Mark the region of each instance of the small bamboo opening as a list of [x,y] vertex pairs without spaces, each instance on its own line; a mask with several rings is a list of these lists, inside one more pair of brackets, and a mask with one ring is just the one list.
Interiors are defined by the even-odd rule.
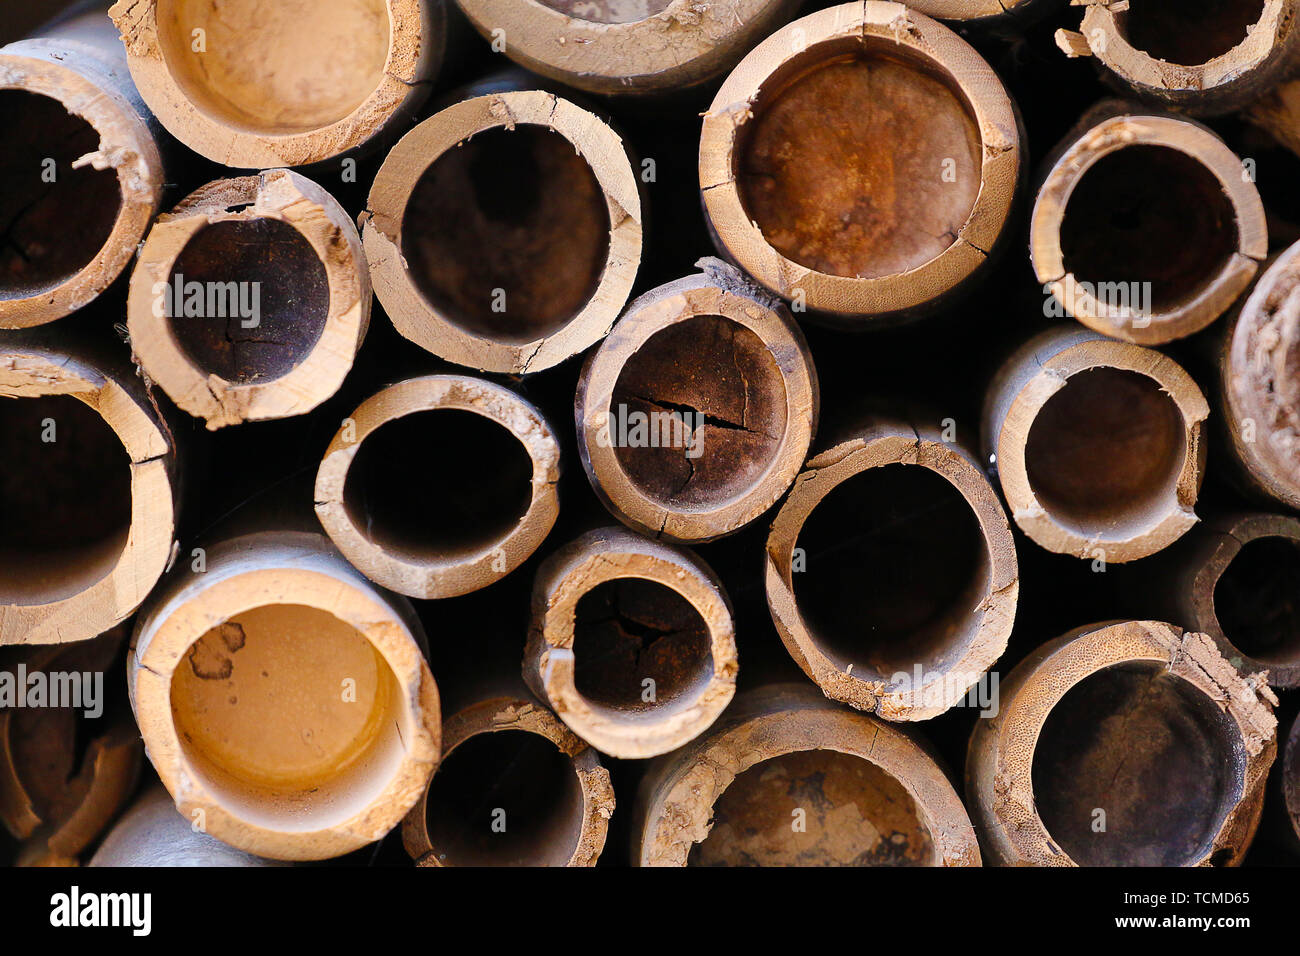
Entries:
[[91,406],[72,396],[52,395],[35,398],[0,399],[0,459],[6,463],[0,470],[0,603],[24,605],[53,603],[79,594],[106,576],[120,558],[127,542],[132,516],[131,462],[119,437]]
[[1265,10],[1265,0],[1130,0],[1127,10],[1114,15],[1119,32],[1130,44],[1157,59],[1184,66],[1196,66],[1229,52],[1245,40],[1250,27],[1259,21]]
[[712,826],[706,839],[692,847],[687,864],[694,866],[925,866],[934,863],[935,853],[930,832],[915,802],[900,782],[874,763],[854,755],[828,750],[809,750],[766,759],[744,771],[731,782],[713,808]]
[[0,192],[0,299],[27,298],[65,282],[94,260],[108,241],[122,205],[122,195],[115,170],[97,169],[88,163],[75,168],[73,164],[100,149],[100,134],[81,117],[71,114],[57,99],[21,90],[2,89],[0,95],[0,178],[5,186]]
[[671,4],[673,0],[538,0],[542,5],[570,17],[590,22],[610,24],[639,22],[662,12]]
[[1153,378],[1135,372],[1113,368],[1092,368],[1071,376],[1039,411],[1029,431],[1025,448],[1025,461],[1029,482],[1040,504],[1060,524],[1082,535],[1107,540],[1122,540],[1149,527],[1164,516],[1175,497],[1186,448],[1183,419],[1175,402]]
[[1300,663],[1300,541],[1276,536],[1267,536],[1247,541],[1233,558],[1216,582],[1213,596],[1215,614],[1226,638],[1243,653],[1266,664],[1293,665]]
[[1244,759],[1232,720],[1194,686],[1169,672],[1164,662],[1138,661],[1104,667],[1070,689],[1046,717],[1034,752],[1032,775],[1035,806],[1053,839],[1080,865],[1185,866],[1202,858],[1240,795]]
[[524,344],[556,333],[583,309],[598,287],[608,256],[611,224],[602,189],[592,169],[570,141],[558,132],[535,124],[520,124],[512,130],[496,127],[476,134],[435,159],[413,188],[403,216],[402,247],[412,280],[420,293],[450,321],[468,332],[504,342]]
[[447,754],[431,781],[427,803],[427,828],[431,845],[440,862],[455,866],[513,865],[566,866],[577,848],[584,822],[584,795],[572,760],[546,737],[519,729],[480,733],[465,740]]

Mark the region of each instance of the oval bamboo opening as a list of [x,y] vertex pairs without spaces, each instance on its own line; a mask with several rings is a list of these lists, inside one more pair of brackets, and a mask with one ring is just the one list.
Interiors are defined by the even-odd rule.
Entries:
[[1262,536],[1247,540],[1215,581],[1213,593],[1214,614],[1227,640],[1246,655],[1265,664],[1292,667],[1300,665],[1300,541],[1282,536]]
[[1250,30],[1261,18],[1266,7],[1263,0],[1130,0],[1127,10],[1114,14],[1117,30],[1131,45],[1156,59],[1184,66],[1200,65],[1231,51],[1245,40]]

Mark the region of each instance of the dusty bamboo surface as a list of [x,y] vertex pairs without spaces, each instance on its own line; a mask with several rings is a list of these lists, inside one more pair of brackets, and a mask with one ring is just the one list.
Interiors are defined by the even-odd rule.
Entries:
[[248,867],[281,866],[286,864],[254,856],[229,846],[210,836],[195,829],[192,822],[178,813],[170,796],[163,787],[155,785],[150,787],[112,829],[89,862],[90,867]]
[[[620,527],[592,530],[557,550],[540,566],[533,587],[532,612],[522,672],[531,689],[581,738],[601,752],[620,758],[646,758],[670,751],[697,737],[716,720],[733,697],[739,667],[732,610],[724,589],[712,570],[688,550],[651,540]],[[605,589],[609,607],[585,614],[584,599]],[[671,591],[678,600],[671,603],[661,589]]]
[[1104,0],[1071,0],[1084,9],[1079,31],[1057,30],[1057,44],[1069,57],[1094,56],[1102,77],[1114,87],[1150,101],[1200,115],[1219,115],[1245,106],[1273,89],[1296,65],[1299,48],[1295,0],[1262,0],[1260,16],[1253,24],[1244,21],[1248,4],[1220,4],[1213,18],[1202,7],[1179,18],[1176,5],[1152,5]]
[[1222,414],[1229,452],[1241,467],[1250,490],[1294,509],[1300,509],[1300,281],[1300,243],[1287,249],[1270,264],[1226,330],[1219,361]]
[[[84,307],[108,287],[126,267],[160,205],[165,176],[151,116],[134,87],[112,25],[105,16],[89,14],[60,25],[45,37],[22,40],[0,48],[0,98],[20,93],[51,99],[64,114],[43,110],[44,120],[25,127],[18,115],[7,118],[5,151],[14,161],[5,193],[12,199],[0,205],[10,235],[21,245],[21,262],[12,262],[7,252],[0,262],[0,329],[26,328],[50,322]],[[47,161],[55,160],[53,189],[43,181]]]
[[1285,809],[1298,845],[1300,845],[1300,716],[1292,725],[1291,730],[1285,745],[1283,766],[1281,779]]
[[[409,379],[386,388],[361,404],[344,423],[322,458],[315,485],[315,509],[322,526],[346,557],[370,579],[407,596],[438,599],[481,589],[514,570],[538,548],[556,522],[559,506],[556,484],[560,477],[561,453],[554,432],[537,409],[506,387],[466,375],[435,375]],[[515,441],[528,459],[528,476],[518,476],[524,504],[517,515],[502,513],[486,516],[489,526],[472,531],[470,537],[444,543],[413,536],[403,522],[376,525],[360,500],[369,492],[350,480],[352,469],[367,440],[382,427],[425,412],[456,412],[477,415],[483,425]],[[502,461],[457,461],[451,455],[433,462],[437,469],[466,469],[488,486],[504,474]],[[411,466],[429,467],[430,458],[417,453]],[[464,502],[439,504],[444,508],[462,507]],[[386,495],[390,488],[373,489],[376,496]]]
[[[637,531],[677,542],[706,542],[736,531],[763,513],[785,493],[804,462],[819,416],[819,389],[815,366],[802,333],[782,303],[746,281],[736,270],[715,259],[701,259],[704,272],[659,286],[634,300],[610,334],[583,366],[575,402],[579,454],[593,489],[612,514]],[[651,416],[683,413],[693,416],[689,439],[640,447],[621,441],[625,412]]]
[[989,28],[1001,32],[1025,26],[1063,4],[1066,0],[912,0],[907,6],[930,17],[940,20],[958,22],[962,27]]
[[[740,695],[716,725],[696,741],[649,764],[639,790],[633,830],[634,863],[643,866],[730,865],[895,865],[980,866],[980,853],[969,817],[943,770],[917,741],[898,727],[832,704],[811,686],[786,684],[759,688]],[[798,832],[793,825],[802,809],[806,827]],[[797,794],[811,794],[802,806]]]
[[[32,519],[47,521],[2,550],[4,572],[0,586],[0,644],[47,644],[83,640],[106,632],[136,610],[167,566],[172,550],[178,510],[178,464],[170,427],[133,368],[109,347],[84,336],[75,346],[55,328],[9,333],[0,344],[0,412],[28,422],[4,430],[7,442],[29,441],[36,450],[25,452],[23,462],[11,462],[9,531]],[[76,515],[81,523],[51,542],[52,516]],[[121,457],[121,470],[110,472],[106,465],[92,475],[90,465],[99,468],[110,447]],[[105,525],[106,515],[120,511],[123,528]],[[54,440],[45,444],[41,437],[52,422]],[[90,412],[66,403],[68,398],[83,404]],[[103,532],[89,541],[92,525]]]
[[[453,104],[416,126],[389,152],[372,185],[367,208],[359,219],[375,291],[400,334],[423,348],[454,363],[486,371],[521,374],[546,369],[582,351],[607,334],[630,294],[642,254],[643,212],[636,171],[620,137],[599,117],[548,90],[500,88]],[[533,154],[539,170],[499,179],[500,189],[531,236],[529,248],[516,248],[518,229],[505,234],[483,210],[483,198],[460,167],[462,151],[483,149],[466,162]],[[519,177],[535,181],[544,171],[557,178],[531,197],[512,197]],[[431,220],[459,223],[454,243],[439,245],[426,227]],[[428,213],[413,216],[411,206],[428,203]]]
[[[1047,642],[1023,660],[1001,684],[1001,709],[994,719],[977,721],[967,757],[967,798],[986,859],[999,864],[1045,866],[1096,865],[1239,865],[1258,827],[1269,768],[1277,753],[1275,697],[1261,679],[1241,677],[1207,636],[1149,620],[1088,626]],[[1059,705],[1079,685],[1108,689],[1108,695],[1085,700],[1092,710]],[[1065,714],[1059,725],[1050,723],[1058,706]],[[1096,731],[1088,737],[1078,733],[1085,723]],[[1058,832],[1051,832],[1043,814],[1050,816]]]
[[218,7],[203,0],[119,0],[109,12],[121,35],[132,76],[142,97],[165,128],[190,149],[222,165],[249,169],[312,164],[366,146],[412,114],[425,101],[444,54],[446,19],[441,0],[296,0],[269,5],[256,0],[232,0]]
[[204,571],[187,560],[158,590],[138,618],[128,661],[128,690],[147,753],[180,814],[204,832],[242,851],[274,859],[311,860],[338,856],[378,839],[398,824],[420,796],[440,756],[439,692],[424,657],[422,630],[408,602],[370,584],[318,534],[266,531],[219,542],[206,549]]
[[[1007,518],[974,453],[959,441],[944,441],[939,427],[876,415],[861,422],[847,437],[811,458],[773,522],[766,547],[764,576],[769,610],[784,644],[799,667],[831,698],[890,720],[925,720],[957,704],[1003,653],[1014,622],[1019,590],[1016,550]],[[815,511],[830,497],[852,490],[856,479],[880,474],[873,470],[894,467],[917,469],[942,479],[944,493],[961,502],[975,523],[973,548],[956,559],[971,566],[958,569],[963,583],[951,593],[910,595],[926,605],[922,613],[898,614],[903,620],[889,642],[903,648],[892,653],[872,640],[887,641],[875,613],[836,606],[837,632],[852,626],[853,639],[834,638],[828,631],[831,621],[814,619],[801,589],[802,577],[823,574],[820,562],[845,562],[846,558],[828,551],[819,554],[803,536]],[[917,514],[900,514],[895,522],[917,536],[917,552],[957,554],[957,527],[944,525],[931,540],[915,525]],[[889,494],[877,506],[887,514],[898,502]],[[922,513],[936,509],[937,499],[914,503]],[[842,534],[850,534],[847,522],[828,518]],[[913,664],[923,667],[923,680],[917,682]],[[912,580],[934,576],[916,571]],[[857,590],[870,589],[865,579]]]
[[[1197,332],[1225,313],[1250,285],[1269,249],[1264,207],[1251,177],[1245,173],[1242,161],[1211,130],[1188,120],[1131,104],[1105,102],[1090,111],[1053,153],[1033,208],[1030,225],[1030,254],[1038,280],[1054,295],[1064,312],[1101,334],[1142,345],[1159,345]],[[1160,201],[1151,197],[1167,197],[1158,208],[1148,209],[1137,228],[1115,228],[1112,211]],[[1122,294],[1116,303],[1098,291],[1146,281],[1150,295]],[[1087,227],[1074,226],[1069,217],[1080,217]]]
[[[127,322],[134,355],[146,373],[184,411],[206,420],[209,430],[253,420],[280,418],[306,413],[334,394],[348,373],[368,327],[372,297],[369,274],[359,236],[345,209],[321,186],[292,171],[278,168],[247,177],[217,180],[197,190],[154,223],[132,275]],[[272,314],[253,319],[238,315],[168,315],[161,296],[178,272],[191,282],[200,278],[183,270],[197,268],[208,283],[257,283],[259,300],[273,299]],[[181,297],[173,295],[172,312],[178,312]],[[285,224],[291,233],[271,225]]]
[[1074,326],[1049,329],[1027,341],[1003,364],[986,394],[982,434],[985,458],[995,469],[1011,515],[1024,533],[1048,551],[1119,564],[1153,554],[1176,540],[1198,521],[1194,509],[1205,468],[1203,427],[1210,408],[1195,382],[1178,364],[1160,353]]
[[[421,866],[495,865],[518,866],[594,866],[605,845],[609,823],[615,808],[615,794],[608,774],[595,751],[523,690],[512,685],[497,693],[489,693],[448,717],[444,726],[443,779],[436,771],[424,793],[403,822],[402,837],[406,852]],[[526,780],[518,767],[497,762],[492,767],[502,778],[517,777],[513,781],[483,774],[446,779],[458,759],[457,748],[473,740],[473,746],[499,746],[504,757],[520,733],[535,738],[557,754],[565,782],[530,774]],[[522,840],[513,833],[511,819],[517,808],[504,808],[503,832],[493,832],[489,804],[498,787],[514,782],[532,805],[547,802],[551,810],[546,820],[528,827]],[[479,816],[470,820],[455,816],[430,822],[431,803],[436,803],[435,794],[444,784],[452,788],[470,786],[484,791]],[[562,787],[563,793],[547,792]]]
[[[704,206],[718,248],[768,290],[828,320],[859,326],[867,317],[908,316],[937,306],[968,281],[989,258],[1010,216],[1022,166],[1016,110],[996,74],[965,41],[947,27],[900,4],[871,1],[824,8],[781,29],[754,48],[726,79],[703,120],[698,171]],[[836,113],[862,119],[847,126],[822,120]],[[896,148],[886,155],[871,147],[883,137],[891,138]]]

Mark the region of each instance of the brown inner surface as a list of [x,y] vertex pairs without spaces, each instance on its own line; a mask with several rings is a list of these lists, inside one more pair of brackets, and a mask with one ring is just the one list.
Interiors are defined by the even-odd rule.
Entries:
[[674,0],[538,0],[542,5],[573,18],[600,23],[629,23],[645,20],[661,12],[671,5]]
[[565,866],[578,846],[585,817],[583,792],[572,760],[545,736],[521,730],[482,732],[463,741],[446,756],[431,780],[426,809],[427,830],[434,853],[445,866]]
[[525,344],[555,333],[576,316],[594,295],[607,261],[611,223],[603,192],[591,168],[566,137],[545,127],[523,123],[510,130],[499,127],[483,131],[436,158],[413,187],[402,221],[402,246],[411,278],[419,292],[450,321],[473,334],[505,342]]
[[479,414],[458,409],[436,409],[412,413],[387,422],[364,439],[348,471],[342,499],[350,519],[361,534],[386,551],[413,562],[474,553],[508,535],[528,511],[532,498],[533,462],[519,439],[502,425]]
[[[574,633],[574,682],[578,693],[594,703],[623,711],[652,710],[675,702],[691,700],[706,687],[714,672],[710,636],[703,617],[681,594],[658,582],[641,578],[620,578],[603,582],[582,595],[575,608]],[[653,698],[645,701],[647,679],[652,681]]]
[[989,593],[990,557],[978,520],[962,494],[942,476],[922,466],[893,464],[866,470],[841,482],[818,503],[798,533],[796,556],[791,580],[799,611],[813,641],[840,671],[852,663],[854,676],[887,681],[902,671],[915,688],[914,665],[922,664],[924,680],[958,660],[977,632],[983,616],[978,609]]
[[1239,243],[1234,208],[1217,177],[1198,160],[1174,148],[1143,145],[1124,147],[1098,160],[1081,178],[1070,195],[1060,227],[1060,242],[1065,268],[1079,280],[1091,283],[1150,283],[1150,289],[1120,290],[1113,294],[1100,289],[1094,294],[1115,299],[1128,290],[1128,301],[1144,304],[1157,313],[1169,311],[1192,299],[1215,280],[1234,254]]
[[1182,417],[1174,401],[1153,378],[1131,371],[1099,366],[1073,375],[1040,409],[1029,430],[1025,447],[1025,461],[1029,483],[1040,504],[1058,523],[1080,535],[1121,541],[1154,525],[1176,504],[1176,487],[1182,468],[1186,442]]
[[706,840],[692,847],[687,865],[700,866],[932,866],[935,854],[930,834],[915,803],[901,783],[878,766],[860,757],[831,750],[810,750],[769,758],[747,769],[731,782],[713,808],[713,825]]
[[1051,711],[1041,730],[1033,759],[1032,777],[1035,805],[1050,835],[1076,863],[1091,866],[1184,866],[1203,858],[1239,794],[1244,760],[1231,719],[1190,684],[1169,672],[1164,662],[1142,661],[1107,666],[1073,686]]
[[747,493],[772,467],[784,434],[788,407],[784,380],[772,354],[757,335],[738,323],[714,315],[692,317],[655,333],[623,364],[611,396],[609,441],[622,468],[640,491],[667,507],[689,509],[698,506],[713,506]]
[[289,134],[317,129],[345,119],[377,89],[383,78],[391,40],[391,29],[385,0],[191,0],[157,0],[158,39],[169,71],[195,106],[227,125],[260,134]]
[[1128,11],[1114,14],[1118,30],[1133,46],[1157,59],[1185,66],[1200,65],[1229,51],[1246,39],[1249,27],[1259,21],[1265,9],[1265,0],[1130,0]]
[[83,118],[70,114],[57,99],[20,90],[2,89],[0,95],[0,180],[5,185],[0,191],[0,300],[29,297],[66,281],[91,262],[107,242],[122,205],[122,195],[114,169],[97,170],[88,164],[74,170],[72,163],[100,148],[100,135]]
[[1226,638],[1243,653],[1266,664],[1295,666],[1300,663],[1300,541],[1279,536],[1266,536],[1247,541],[1233,558],[1216,582],[1213,596],[1215,614]]
[[[48,603],[78,595],[108,574],[120,558],[127,541],[132,517],[131,461],[117,434],[89,405],[70,395],[54,395],[35,398],[0,398],[0,498],[0,603],[24,605]],[[54,441],[43,441],[52,428]]]
[[[225,220],[204,226],[191,238],[173,264],[170,280],[171,308],[167,313],[173,337],[184,354],[204,373],[216,375],[228,382],[243,384],[273,380],[293,370],[311,353],[326,327],[331,303],[327,271],[309,241],[294,226],[277,219],[258,218],[247,220]],[[190,298],[190,284],[197,283],[198,295]]]
[[384,726],[395,720],[400,694],[394,674],[376,647],[360,631],[326,611],[303,605],[275,604],[244,611],[204,633],[189,649],[176,668],[171,683],[171,705],[175,728],[185,751],[205,772],[214,772],[224,780],[274,794],[311,794],[374,751]]
[[743,204],[769,244],[787,258],[822,273],[848,277],[875,278],[903,273],[929,262],[955,243],[975,204],[981,186],[982,140],[971,110],[951,79],[886,45],[871,43],[849,46],[827,44],[814,48],[790,68],[796,75],[783,85],[779,77],[766,84],[738,143],[737,184]]

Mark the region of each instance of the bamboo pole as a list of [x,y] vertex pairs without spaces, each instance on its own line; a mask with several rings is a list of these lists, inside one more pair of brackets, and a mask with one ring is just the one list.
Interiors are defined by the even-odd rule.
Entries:
[[348,853],[387,834],[415,804],[439,758],[440,738],[438,691],[422,652],[423,632],[408,602],[371,585],[318,534],[267,531],[218,542],[204,551],[202,570],[188,560],[159,588],[139,617],[128,662],[128,688],[147,753],[181,814],[204,832],[240,850],[274,859],[317,860]]
[[1284,758],[1281,779],[1285,809],[1295,837],[1295,846],[1300,847],[1300,716],[1292,725],[1291,730],[1285,745]]
[[705,542],[735,532],[762,514],[786,492],[801,466],[817,426],[819,402],[818,376],[804,337],[782,303],[748,283],[738,272],[716,259],[699,260],[703,272],[655,288],[633,301],[609,336],[587,360],[579,381],[575,405],[580,457],[592,486],[611,513],[634,529],[675,542]]
[[859,327],[870,319],[909,316],[938,307],[972,279],[991,255],[1009,218],[1022,169],[1016,111],[996,74],[966,42],[946,27],[899,4],[870,1],[831,7],[797,20],[754,48],[724,82],[702,122],[699,170],[704,207],[719,250],[770,291],[827,320]]
[[[315,509],[322,526],[345,556],[371,580],[400,593],[419,598],[442,598],[476,591],[511,572],[538,548],[557,520],[559,505],[556,487],[560,474],[560,449],[552,429],[534,407],[505,387],[463,374],[414,377],[384,389],[361,404],[343,424],[322,459],[315,484]],[[428,448],[471,450],[469,459],[428,458]]]
[[348,372],[367,330],[372,297],[368,270],[357,232],[347,213],[325,189],[291,170],[277,169],[246,177],[217,180],[200,188],[159,219],[150,232],[132,276],[128,309],[128,328],[136,358],[150,378],[184,411],[206,420],[208,428],[306,413],[334,394]]
[[406,134],[386,158],[375,179],[360,222],[375,291],[400,334],[447,361],[487,371],[519,374],[547,369],[589,347],[608,332],[627,300],[641,259],[643,214],[636,172],[620,138],[600,117],[553,93],[538,89],[515,89],[504,83],[443,109]]
[[1087,626],[1045,643],[1017,666],[1002,683],[1000,711],[994,719],[978,721],[971,738],[967,762],[967,797],[986,858],[998,864],[1045,866],[1098,865],[1228,866],[1240,864],[1258,826],[1268,771],[1276,754],[1275,697],[1260,680],[1242,678],[1207,636],[1150,621]]
[[601,765],[598,754],[513,682],[510,688],[484,695],[446,719],[442,762],[403,824],[402,837],[407,853],[421,866],[594,866],[604,847],[616,797],[607,770]]
[[1012,518],[1031,539],[1049,551],[1117,564],[1145,557],[1171,544],[1197,522],[1194,509],[1204,472],[1205,449],[1201,431],[1210,409],[1196,384],[1181,367],[1161,353],[1073,327],[1051,328],[1028,340],[1003,364],[986,394],[982,435],[986,460],[994,466]]
[[657,759],[648,767],[639,791],[633,833],[635,862],[640,866],[805,865],[979,866],[980,852],[966,811],[940,766],[915,739],[895,726],[834,705],[808,685],[769,685],[740,695],[715,727],[687,746]]
[[121,622],[140,605],[167,565],[172,551],[178,506],[178,473],[171,429],[133,368],[117,352],[121,343],[101,343],[84,327],[77,345],[70,344],[66,331],[43,329],[9,333],[0,344],[0,434],[4,443],[3,518],[0,522],[0,645],[62,643],[94,637]]
[[167,131],[195,152],[223,165],[250,169],[311,164],[367,147],[414,113],[425,101],[444,54],[446,15],[440,0],[287,0],[269,5],[257,0],[227,0],[219,5],[202,0],[120,0],[109,10],[124,44],[132,76],[143,97]]
[[1015,547],[1005,513],[973,453],[935,425],[878,417],[866,419],[845,438],[811,458],[773,522],[767,543],[764,575],[769,609],[783,643],[801,669],[831,698],[890,720],[925,720],[957,705],[1004,651],[1014,620],[1020,586]]
[[6,182],[0,205],[0,329],[26,328],[54,321],[85,306],[111,285],[128,263],[160,205],[165,176],[151,117],[130,79],[119,43],[106,16],[89,14],[47,30],[46,36],[18,41],[0,49],[0,174]]
[[591,530],[553,553],[539,569],[533,587],[532,614],[522,672],[531,689],[581,738],[602,752],[618,758],[647,758],[678,748],[707,730],[733,697],[739,667],[732,611],[726,593],[711,569],[688,551],[645,538],[620,527]]

